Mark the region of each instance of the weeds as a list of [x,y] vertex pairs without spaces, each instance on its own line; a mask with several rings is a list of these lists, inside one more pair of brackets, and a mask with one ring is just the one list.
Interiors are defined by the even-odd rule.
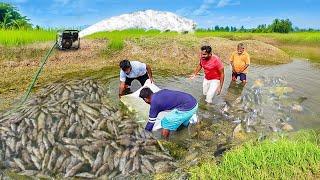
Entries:
[[191,175],[191,179],[297,179],[314,178],[318,176],[320,172],[320,150],[317,143],[318,135],[313,131],[302,131],[290,138],[286,137],[281,137],[277,140],[270,139],[263,142],[248,142],[237,148],[226,153],[223,157],[221,164],[217,164],[210,162],[204,162],[201,166],[192,168],[190,171]]

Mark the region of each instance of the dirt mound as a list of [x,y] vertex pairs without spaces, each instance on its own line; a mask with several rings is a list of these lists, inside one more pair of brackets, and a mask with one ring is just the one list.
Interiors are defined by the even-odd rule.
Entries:
[[212,46],[213,50],[213,52],[221,57],[223,61],[228,62],[230,57],[231,53],[236,50],[237,44],[241,42],[245,44],[247,51],[250,55],[252,64],[253,63],[260,64],[279,64],[286,63],[290,62],[290,58],[289,55],[280,49],[269,44],[260,41],[254,40],[234,41],[223,38],[214,37],[212,38],[208,38],[202,39],[201,44],[206,45],[204,44],[208,44]]
[[190,36],[182,36],[184,35],[172,38],[142,38],[138,40],[126,41],[125,50],[119,53],[114,59],[119,61],[124,58],[131,59],[138,59],[149,63],[158,68],[165,69],[173,69],[180,72],[189,71],[194,68],[194,67],[198,61],[199,49],[202,45],[211,45],[214,53],[218,55],[224,62],[228,63],[231,53],[235,51],[238,43],[242,42],[246,45],[248,53],[251,55],[251,62],[259,64],[278,64],[290,62],[290,56],[283,51],[271,45],[255,40],[234,41],[223,38],[214,37],[210,38],[202,38],[202,39]]

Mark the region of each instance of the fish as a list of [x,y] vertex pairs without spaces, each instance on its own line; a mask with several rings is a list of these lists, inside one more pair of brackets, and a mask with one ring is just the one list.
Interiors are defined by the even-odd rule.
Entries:
[[[48,178],[53,174],[62,174],[62,177],[94,178],[105,177],[110,178],[118,176],[127,177],[136,173],[150,173],[155,172],[154,165],[157,161],[171,162],[175,160],[167,155],[158,148],[162,147],[152,135],[141,132],[139,125],[132,119],[131,115],[127,115],[116,108],[109,101],[104,101],[103,92],[100,86],[93,81],[87,79],[85,80],[79,80],[64,84],[60,83],[50,85],[32,97],[27,101],[25,105],[20,107],[13,113],[9,113],[4,116],[0,115],[0,161],[5,168],[40,178]],[[145,162],[141,161],[142,157]]]
[[80,168],[84,165],[84,162],[80,162],[74,166],[68,171],[66,173],[64,177],[66,177],[64,178],[70,177],[76,174]]
[[115,153],[114,156],[114,167],[118,167],[122,153],[123,150],[122,149],[118,149]]
[[144,166],[147,170],[151,172],[155,172],[155,170],[152,164],[146,157],[141,155],[140,158],[141,156],[141,161]]
[[91,174],[87,172],[82,172],[84,173],[79,173],[74,176],[76,177],[88,179],[92,179],[97,177],[93,174]]
[[108,159],[112,152],[111,153],[111,149],[110,145],[106,145],[104,150],[103,157],[103,163],[107,163]]
[[25,170],[26,169],[24,164],[22,160],[18,158],[13,158],[14,161],[21,170]]
[[92,168],[92,172],[94,173],[98,170],[99,166],[100,168],[103,162],[103,150],[101,149],[96,156],[96,158],[93,164]]
[[131,150],[127,149],[124,151],[123,152],[119,161],[119,169],[122,173],[124,171],[127,160],[128,156],[129,158],[130,151]]
[[95,175],[97,177],[98,177],[104,174],[108,171],[109,167],[108,163],[104,163],[97,171]]

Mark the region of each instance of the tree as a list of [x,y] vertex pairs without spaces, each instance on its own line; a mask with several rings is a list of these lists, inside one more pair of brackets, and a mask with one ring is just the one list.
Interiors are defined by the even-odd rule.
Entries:
[[245,26],[241,26],[241,29],[240,27],[239,32],[245,32],[246,31],[244,27]]
[[27,16],[22,16],[18,11],[16,7],[11,5],[12,4],[4,3],[0,2],[0,28],[18,28],[16,29],[25,28],[32,28],[32,24],[29,21],[31,20],[26,17]]
[[273,32],[284,33],[288,33],[292,31],[293,30],[292,23],[289,19],[283,20],[285,19],[278,20],[280,19],[277,19],[273,20],[273,22],[269,27],[272,33]]
[[230,30],[230,29],[227,25],[225,28],[226,33],[227,32],[231,31]]

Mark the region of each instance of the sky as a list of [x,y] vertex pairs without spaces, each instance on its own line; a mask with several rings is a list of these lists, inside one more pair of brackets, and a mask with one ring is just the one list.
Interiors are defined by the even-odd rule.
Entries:
[[223,26],[231,26],[251,28],[263,24],[270,24],[274,18],[289,19],[293,22],[293,27],[320,29],[320,0],[151,0],[60,0],[1,0],[1,2],[7,2],[16,6],[22,14],[26,16],[30,19],[32,24],[44,27],[79,27],[93,24],[107,18],[137,11],[151,9],[161,11],[168,11],[195,21],[198,28],[210,28],[216,25]]

